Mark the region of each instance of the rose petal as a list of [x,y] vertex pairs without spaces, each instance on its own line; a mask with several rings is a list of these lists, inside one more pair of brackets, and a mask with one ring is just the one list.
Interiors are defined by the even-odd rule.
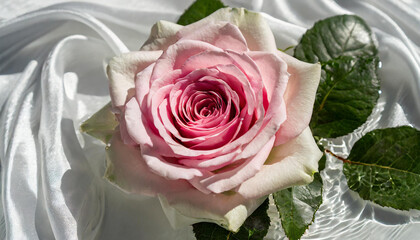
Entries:
[[[129,138],[132,141],[138,144],[143,144],[152,145],[152,141],[149,136],[142,121],[142,116],[139,105],[136,99],[134,97],[129,100],[125,106],[124,117],[121,122],[121,124],[124,128],[121,129],[123,139],[126,144],[131,142],[126,140]],[[124,135],[127,133],[128,137]]]
[[225,194],[205,194],[195,189],[191,189],[183,192],[178,192],[165,196],[159,196],[160,201],[164,211],[172,226],[175,227],[185,227],[195,223],[204,221],[209,222],[213,222],[222,226],[229,230],[234,232],[238,231],[240,227],[249,215],[251,215],[262,203],[267,198],[265,197],[249,200],[251,199],[244,199],[241,195],[233,193]]
[[248,47],[251,51],[268,51],[275,52],[277,48],[275,42],[272,32],[265,20],[260,14],[241,8],[223,8],[218,10],[209,16],[197,22],[191,24],[179,30],[178,35],[180,37],[186,36],[192,32],[198,31],[208,25],[217,23],[221,21],[229,22],[239,27],[239,28],[246,40]]
[[[120,119],[120,123],[119,127],[121,135],[122,141],[126,144],[134,146],[138,146],[139,143],[134,140],[133,139],[128,132],[125,116],[126,116],[125,111],[123,114],[124,117]],[[133,97],[132,100],[134,99],[135,100]],[[140,117],[139,119],[141,119]],[[127,106],[126,107],[127,109]]]
[[187,226],[194,223],[204,221],[210,221],[223,226],[232,231],[237,231],[246,219],[265,199],[265,197],[251,200],[244,199],[240,194],[205,194],[192,187],[187,181],[181,180],[168,180],[149,171],[141,157],[140,148],[126,145],[121,140],[119,132],[116,131],[111,141],[111,145],[107,150],[107,161],[108,165],[105,177],[111,182],[119,187],[123,190],[132,193],[138,193],[155,196],[159,195],[164,211],[170,221],[172,226],[176,227]]
[[160,78],[165,75],[168,71],[172,71],[180,68],[185,62],[190,57],[205,51],[223,51],[223,50],[210,44],[201,41],[191,40],[181,40],[175,44],[171,45],[164,53],[156,63],[152,75],[151,79],[152,81],[156,79]]
[[247,198],[251,199],[261,197],[277,191],[283,189],[296,185],[306,184],[312,182],[314,172],[317,172],[318,166],[318,162],[322,155],[318,148],[308,127],[298,136],[286,143],[273,148],[267,160],[260,171],[253,177],[241,184],[237,191],[240,194]]
[[139,147],[131,146],[124,144],[121,139],[120,134],[117,130],[113,136],[110,143],[110,147],[108,147],[106,151],[107,157],[107,168],[105,176],[108,180],[124,190],[128,192],[138,193],[155,196],[158,193],[169,193],[175,191],[184,191],[191,188],[191,186],[187,181],[181,180],[168,180],[149,171],[147,166],[141,156],[141,152]]
[[229,22],[234,25],[238,26],[246,41],[249,49],[253,51],[269,51],[274,52],[277,50],[273,34],[269,26],[260,14],[241,8],[223,8],[218,10],[209,16],[199,21],[184,27],[177,24],[164,21],[160,21],[152,27],[151,35],[147,41],[141,49],[142,50],[165,50],[171,44],[177,41],[178,39],[209,25],[212,23],[217,23],[221,21]]
[[[263,110],[268,105],[268,101],[266,91],[263,85],[263,80],[261,74],[257,65],[248,55],[249,52],[245,53],[239,53],[231,51],[227,51],[232,59],[236,62],[236,66],[241,69],[244,74],[246,74],[251,86],[254,91],[256,100],[259,103],[263,103],[259,109]],[[257,110],[257,116],[264,113]]]
[[[257,119],[251,129],[239,138],[238,138],[230,144],[216,149],[208,150],[193,150],[182,145],[174,141],[168,134],[163,131],[161,131],[165,140],[165,142],[161,137],[153,136],[156,134],[152,131],[148,131],[149,136],[152,138],[153,145],[163,156],[172,157],[177,157],[190,158],[196,157],[197,159],[212,158],[228,154],[234,149],[236,149],[241,145],[249,143],[250,139],[253,139],[260,129],[263,122],[262,114],[264,114],[263,106],[258,105],[255,107],[260,108],[256,115]],[[144,98],[141,104],[143,111],[147,112],[147,109],[156,109],[151,105],[152,101],[152,96],[154,96],[154,91],[157,91],[158,89],[162,89],[162,86],[156,87],[155,86],[159,80],[155,80],[152,85],[152,89],[150,89],[148,97],[150,101],[147,101],[146,105],[143,107],[145,100]],[[142,115],[147,115],[147,119],[151,117],[151,115],[158,116],[157,114],[148,113]],[[162,124],[151,120],[149,122],[154,125],[157,124]],[[262,142],[261,143],[262,145],[269,140],[269,138]],[[158,129],[162,130],[165,128],[161,125]],[[143,86],[147,85],[145,83]],[[140,87],[140,83],[138,86]]]
[[131,98],[135,94],[133,89],[135,84],[135,77],[137,73],[141,71],[154,62],[162,55],[162,51],[139,51],[137,52],[131,52],[120,55],[111,59],[107,68],[107,73],[109,81],[110,90],[110,94],[114,110],[117,114],[121,113],[123,105],[126,103],[127,99]]
[[248,50],[246,41],[238,27],[230,23],[222,22],[215,24],[207,25],[201,28],[196,31],[188,33],[184,32],[181,39],[187,39],[203,41],[211,44],[222,49],[229,49],[235,51],[242,52]]
[[286,119],[286,105],[282,95],[284,91],[284,77],[280,77],[278,81],[273,81],[272,89],[270,89],[271,97],[270,103],[264,116],[262,125],[257,135],[246,146],[240,156],[240,157],[244,158],[248,158],[252,156],[257,152],[277,133],[279,128],[283,124]]
[[235,166],[232,170],[216,173],[209,172],[209,174],[201,176],[196,177],[190,180],[190,183],[198,189],[206,193],[206,192],[210,191],[214,193],[219,193],[231,190],[239,185],[243,182],[252,177],[259,171],[269,155],[274,143],[275,137],[273,136],[256,155],[248,160],[243,162],[240,166]]
[[287,63],[282,59],[275,54],[266,52],[257,52],[255,51],[247,53],[248,57],[249,55],[257,65],[262,77],[262,80],[267,91],[268,99],[270,102],[272,97],[274,88],[277,87],[281,88],[281,91],[276,92],[276,94],[280,94],[282,97],[286,89],[290,74],[287,71]]
[[277,137],[275,144],[276,146],[296,137],[308,126],[311,116],[317,88],[319,83],[321,71],[321,66],[319,63],[315,64],[311,64],[300,61],[282,52],[278,51],[278,55],[287,63],[288,67],[287,71],[291,74],[289,80],[286,91],[284,96],[284,100],[286,104],[287,118],[280,128],[276,135]]
[[189,73],[197,69],[209,68],[213,67],[217,65],[222,65],[235,64],[236,62],[232,59],[228,53],[220,51],[206,51],[201,53],[200,53],[190,57],[185,61],[181,68],[182,71],[185,75],[185,73]]
[[136,75],[135,85],[136,97],[139,103],[141,103],[146,95],[149,93],[150,89],[150,80],[153,70],[155,63],[153,63],[143,70]]
[[165,50],[179,39],[176,36],[176,34],[183,26],[177,24],[172,22],[162,20],[154,24],[151,30],[150,35],[148,39],[140,49],[142,51]]
[[179,159],[179,163],[183,164],[183,165],[209,171],[213,171],[230,164],[242,151],[241,147],[233,150],[229,153],[225,155],[216,156],[216,157],[209,159],[207,159],[207,158],[203,160],[195,158],[185,159]]
[[237,231],[246,219],[265,199],[265,197],[257,199],[248,200],[237,194],[205,194],[192,187],[187,181],[181,180],[168,180],[149,171],[141,157],[140,148],[126,145],[121,140],[119,132],[116,131],[111,141],[111,145],[107,150],[107,161],[108,165],[105,177],[111,182],[119,187],[123,190],[132,193],[138,193],[155,196],[158,194],[164,210],[172,226],[177,227],[187,226],[194,223],[204,221],[210,221],[223,226],[232,231]]
[[147,165],[151,171],[167,179],[174,180],[184,179],[188,180],[192,179],[196,177],[202,176],[205,174],[202,170],[191,168],[176,164],[170,163],[166,161],[160,157],[155,155],[154,152],[143,151],[143,157],[144,161]]

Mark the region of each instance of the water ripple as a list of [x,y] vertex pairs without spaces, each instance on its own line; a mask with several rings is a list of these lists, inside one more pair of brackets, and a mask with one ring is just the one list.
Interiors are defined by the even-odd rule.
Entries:
[[[315,220],[305,233],[302,239],[391,239],[416,239],[420,222],[420,211],[416,210],[402,211],[387,207],[382,207],[372,202],[364,200],[355,192],[349,189],[347,183],[345,175],[343,173],[343,162],[337,158],[327,153],[326,168],[321,173],[324,185],[323,202],[315,216]],[[375,129],[409,124],[399,105],[395,103],[391,106],[392,110],[384,112],[385,107],[389,108],[382,94],[379,100],[371,115],[364,124],[352,133],[342,137],[334,139],[325,139],[321,140],[321,144],[328,150],[338,156],[345,158],[349,155],[351,148],[355,143],[359,139],[368,132]],[[272,225],[265,239],[274,240],[287,239],[283,230],[273,201],[270,201],[269,215],[272,221]]]

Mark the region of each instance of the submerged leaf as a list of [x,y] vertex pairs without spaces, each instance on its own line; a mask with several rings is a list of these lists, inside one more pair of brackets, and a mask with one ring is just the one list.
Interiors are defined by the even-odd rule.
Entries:
[[288,238],[292,240],[296,239],[300,239],[306,230],[313,221],[316,212],[322,203],[322,180],[319,173],[315,173],[313,182],[304,186],[297,186],[282,190],[273,194],[274,200],[280,215],[282,226]]
[[379,94],[379,82],[377,72],[379,61],[377,57],[377,50],[372,32],[368,25],[360,17],[352,15],[341,15],[328,18],[318,22],[302,36],[300,43],[295,48],[294,56],[300,60],[313,63],[321,62],[322,66],[321,79],[317,94],[310,126],[315,136],[326,138],[338,137],[352,132],[366,121],[377,101]]
[[347,178],[349,188],[357,192],[363,199],[370,200],[383,206],[387,206],[403,210],[416,209],[420,209],[420,131],[407,126],[402,127],[376,130],[368,133],[355,143],[348,158],[344,162],[343,172]]
[[313,113],[310,125],[314,135],[326,138],[335,138],[350,133],[365,122],[371,113],[379,97],[379,92],[380,88],[377,73],[378,65],[379,61],[377,57],[361,57],[357,58],[349,57],[340,57],[322,64],[322,74],[321,81],[316,96]]
[[294,56],[303,61],[312,63],[321,62],[326,62],[341,56],[350,56],[354,57],[363,56],[376,56],[378,51],[377,50],[372,32],[369,27],[362,18],[352,15],[338,15],[322,20],[318,22],[302,36],[302,38],[295,50]]

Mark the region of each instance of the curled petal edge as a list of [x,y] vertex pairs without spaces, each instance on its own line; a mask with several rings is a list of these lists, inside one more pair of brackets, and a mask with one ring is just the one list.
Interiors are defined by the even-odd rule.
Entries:
[[287,118],[276,134],[276,140],[274,145],[277,146],[295,138],[302,133],[309,124],[311,117],[317,89],[319,84],[321,72],[321,63],[312,64],[301,61],[282,52],[278,51],[277,55],[286,62],[288,67],[287,71],[290,73],[288,84],[284,96],[284,100],[286,104]]
[[137,146],[131,146],[123,143],[120,132],[117,129],[114,133],[109,146],[106,149],[107,167],[104,178],[124,191],[128,193],[138,193],[151,196],[156,196],[160,193],[164,193],[166,194],[175,191],[185,191],[193,187],[185,180],[168,180],[150,171],[149,168],[141,157],[141,149]]
[[152,26],[151,32],[147,41],[143,45],[139,50],[146,51],[165,50],[171,45],[175,43],[178,39],[175,34],[184,26],[168,21],[160,20]]
[[307,127],[299,136],[286,143],[273,148],[267,160],[260,171],[253,177],[241,184],[237,191],[241,195],[248,199],[256,198],[293,186],[307,184],[313,181],[313,174],[318,171],[318,160],[322,157],[322,153],[319,149],[314,140],[309,127]]
[[201,20],[186,26],[183,26],[165,21],[159,21],[153,26],[150,37],[140,50],[166,50],[168,46],[190,33],[202,28],[210,23],[225,21],[238,26],[246,40],[249,49],[253,51],[266,51],[275,52],[277,48],[271,29],[261,14],[247,10],[243,8],[222,8]]
[[107,73],[109,81],[110,96],[112,101],[113,110],[116,114],[120,114],[124,105],[128,99],[135,95],[135,90],[134,92],[135,84],[136,74],[141,71],[154,62],[162,55],[162,51],[138,51],[136,52],[131,52],[122,54],[111,59],[107,67]]
[[[183,203],[172,203],[165,197],[160,195],[159,199],[164,212],[168,219],[171,225],[175,229],[188,226],[200,222],[211,222],[219,225],[232,232],[237,232],[249,215],[251,215],[264,201],[266,197],[250,200],[246,200],[246,202],[237,205],[228,210],[223,213],[219,211],[212,212],[207,209],[209,205],[214,208],[222,208],[221,206],[225,205],[232,206],[231,202],[237,202],[238,199],[244,199],[238,194],[234,194],[237,196],[228,197],[223,194],[212,194],[212,197],[202,196],[206,199],[209,199],[208,204],[206,208],[201,208],[187,202]],[[237,198],[235,199],[229,199],[231,198]]]

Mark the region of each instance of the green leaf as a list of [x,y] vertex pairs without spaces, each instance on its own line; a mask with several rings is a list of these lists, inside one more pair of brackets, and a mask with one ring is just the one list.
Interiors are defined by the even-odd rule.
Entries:
[[343,160],[345,163],[343,169],[344,174],[347,178],[349,188],[359,193],[362,198],[366,200],[370,200],[381,205],[403,210],[414,209],[420,209],[420,131],[410,127],[404,126],[403,127],[375,130],[365,135],[355,143],[347,160]]
[[111,103],[109,103],[93,115],[81,125],[80,130],[102,141],[107,144],[110,140],[114,132],[114,130],[118,123],[114,115],[111,111]]
[[372,31],[362,18],[352,15],[339,15],[322,20],[318,22],[309,30],[303,35],[301,41],[295,49],[294,56],[303,61],[312,63],[321,62],[326,62],[341,56],[351,56],[355,57],[362,56],[377,56],[377,49],[373,37]]
[[358,58],[343,56],[322,64],[322,72],[321,79],[316,96],[312,117],[310,125],[314,135],[326,138],[335,138],[352,132],[366,121],[375,105],[379,96],[380,87],[377,72],[379,61],[378,57],[358,57]]
[[[377,72],[379,61],[377,57],[377,50],[372,32],[365,22],[360,17],[348,15],[342,15],[325,19],[318,22],[302,36],[300,43],[295,48],[294,56],[303,61],[312,63],[321,62],[322,70],[320,83],[315,100],[312,118],[310,125],[316,142],[321,138],[329,138],[341,136],[351,132],[366,121],[376,103],[379,96],[379,83]],[[316,211],[322,203],[322,179],[316,172],[313,182],[306,186],[293,187],[274,194],[277,207],[282,219],[282,225],[289,239],[299,239],[312,222]],[[325,153],[319,163],[319,171],[325,169]]]
[[237,233],[231,232],[217,225],[218,224],[204,222],[195,224],[193,226],[193,230],[197,239],[198,240],[262,240],[267,233],[270,225],[270,219],[267,213],[269,202],[267,198],[260,207],[258,207],[247,219],[241,227]]
[[322,65],[322,71],[320,83],[317,93],[310,125],[314,135],[325,138],[335,138],[352,132],[366,121],[376,103],[379,96],[379,83],[377,72],[379,61],[372,32],[363,19],[357,16],[349,15],[339,15],[318,22],[302,36],[300,43],[295,48],[294,56],[303,61],[315,63],[320,61]]
[[224,8],[226,6],[219,0],[197,0],[189,7],[179,19],[177,23],[184,26],[193,23],[202,19],[208,16],[217,10],[221,8]]
[[300,239],[306,230],[313,221],[316,212],[322,203],[322,180],[319,173],[315,173],[313,182],[304,186],[297,186],[293,187],[273,193],[274,200],[280,215],[282,226],[287,236],[291,240]]

